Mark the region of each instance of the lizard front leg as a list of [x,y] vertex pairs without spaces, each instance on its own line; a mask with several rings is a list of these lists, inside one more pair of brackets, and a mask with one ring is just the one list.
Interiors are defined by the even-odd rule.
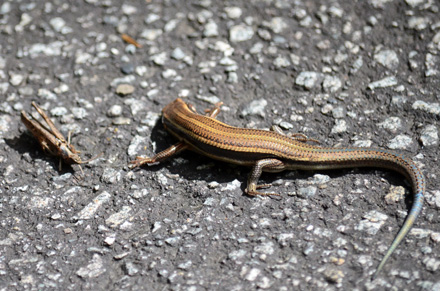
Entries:
[[149,165],[153,165],[158,163],[184,150],[188,148],[187,144],[181,141],[176,144],[173,145],[165,150],[158,153],[154,156],[152,158],[148,157],[143,157],[139,156],[134,160],[129,163],[132,165],[128,166],[132,169],[141,166],[145,164]]

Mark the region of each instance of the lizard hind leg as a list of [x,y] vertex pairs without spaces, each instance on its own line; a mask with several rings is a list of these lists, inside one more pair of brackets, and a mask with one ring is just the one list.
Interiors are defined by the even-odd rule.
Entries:
[[257,161],[253,168],[249,177],[247,187],[245,191],[248,195],[255,196],[261,195],[264,196],[268,196],[272,195],[279,196],[281,195],[274,193],[265,193],[257,191],[257,189],[264,188],[271,186],[271,184],[265,184],[257,185],[258,181],[263,171],[279,172],[285,170],[286,168],[285,164],[281,161],[277,159],[273,159],[267,158],[269,159],[264,159]]

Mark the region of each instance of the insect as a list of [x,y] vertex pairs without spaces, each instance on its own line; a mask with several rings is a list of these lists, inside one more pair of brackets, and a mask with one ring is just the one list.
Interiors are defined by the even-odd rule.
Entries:
[[[67,141],[44,111],[33,101],[32,105],[44,120],[46,122],[47,126],[42,123],[34,117],[29,118],[24,110],[21,111],[21,120],[32,134],[37,139],[43,150],[53,156],[60,157],[59,165],[59,169],[61,172],[62,161],[69,165],[74,164],[81,164],[89,162],[97,158],[99,155],[86,161],[82,161],[79,155],[80,151],[76,150],[74,146],[70,142],[70,131],[69,133]],[[82,173],[84,174],[81,167],[80,168]]]

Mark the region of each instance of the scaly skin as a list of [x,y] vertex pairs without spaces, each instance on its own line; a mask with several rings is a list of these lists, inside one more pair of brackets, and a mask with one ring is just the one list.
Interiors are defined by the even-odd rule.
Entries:
[[245,191],[250,195],[279,195],[272,193],[261,193],[256,190],[269,185],[258,185],[258,179],[263,171],[272,172],[279,172],[285,170],[313,170],[361,167],[378,167],[393,170],[402,174],[411,182],[414,194],[414,201],[406,220],[379,265],[373,278],[377,276],[383,268],[388,259],[404,238],[413,225],[423,206],[425,187],[425,179],[422,172],[412,160],[402,155],[381,149],[353,148],[340,148],[322,147],[305,143],[309,141],[314,141],[301,134],[295,134],[291,136],[284,135],[279,128],[275,127],[271,131],[233,127],[214,119],[220,111],[221,102],[212,109],[207,111],[206,115],[197,114],[194,108],[180,99],[177,99],[163,109],[163,123],[166,129],[178,139],[178,143],[150,158],[146,157],[138,157],[132,163],[132,167],[140,166],[144,164],[153,165],[185,149],[189,149],[205,155],[215,159],[241,165],[254,167],[248,179],[248,185]]

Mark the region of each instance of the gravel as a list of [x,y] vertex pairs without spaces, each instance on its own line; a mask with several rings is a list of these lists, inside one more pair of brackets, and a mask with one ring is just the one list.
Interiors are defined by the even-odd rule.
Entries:
[[[99,290],[108,285],[114,289],[197,290],[225,289],[230,290],[336,290],[386,289],[399,290],[434,290],[439,287],[440,245],[438,138],[440,107],[440,27],[438,2],[417,0],[321,1],[238,1],[227,3],[212,0],[178,1],[107,1],[89,0],[56,2],[39,0],[21,1],[3,0],[0,4],[0,174],[0,249],[0,289]],[[281,197],[248,197],[243,193],[250,169],[219,162],[189,151],[154,166],[131,169],[127,165],[137,156],[151,156],[178,141],[164,129],[159,116],[163,107],[179,96],[202,112],[220,101],[225,102],[217,119],[236,127],[267,129],[276,123],[288,132],[298,132],[320,141],[321,146],[387,148],[413,158],[427,176],[426,203],[414,227],[375,281],[370,277],[403,222],[412,200],[410,187],[401,174],[372,168],[311,171],[298,170],[263,174],[260,182],[273,185],[260,191],[279,193]],[[32,100],[44,108],[57,127],[79,151],[83,160],[103,154],[87,164],[68,166],[44,152],[20,121],[20,111],[33,112]],[[122,40],[121,33],[129,35],[140,44],[139,48]]]

